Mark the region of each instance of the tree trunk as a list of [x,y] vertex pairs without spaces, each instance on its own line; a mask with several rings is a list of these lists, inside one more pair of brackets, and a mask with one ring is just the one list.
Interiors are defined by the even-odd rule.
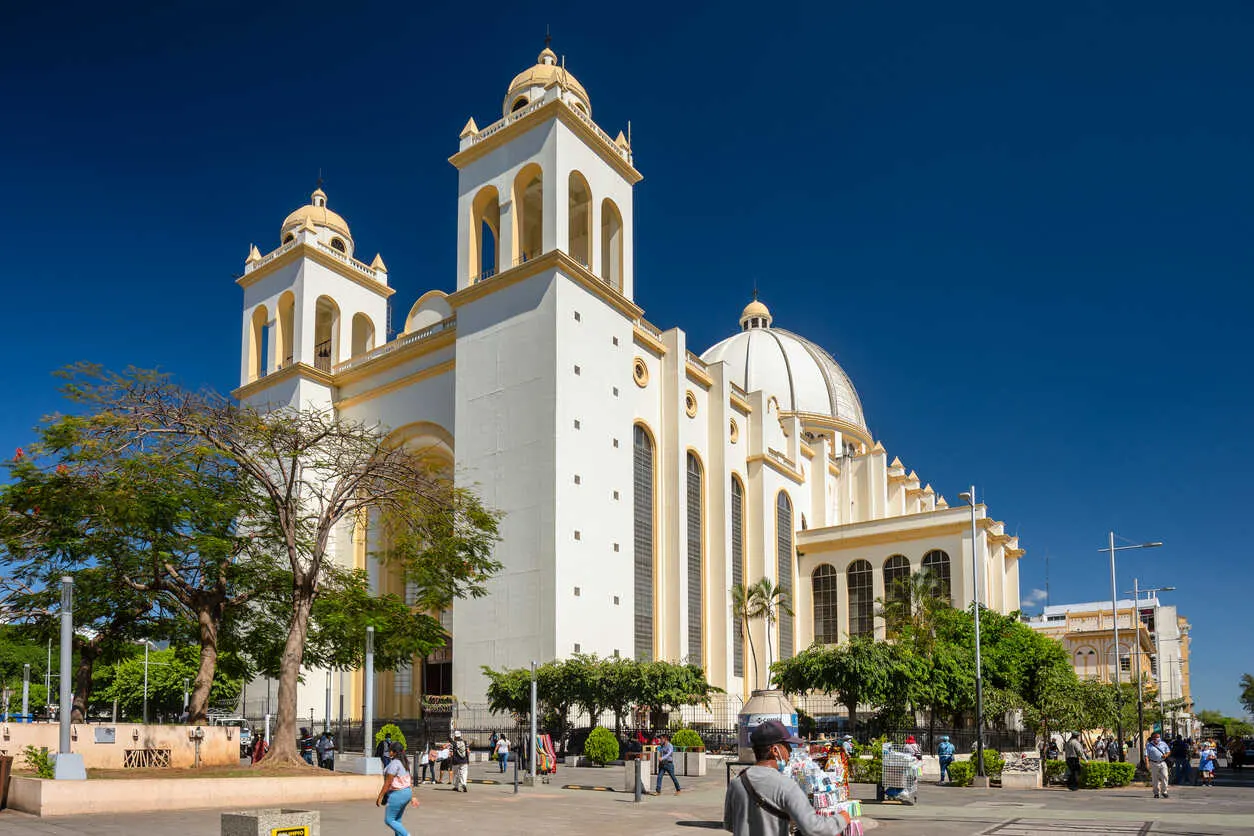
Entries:
[[[71,722],[76,723],[84,723],[92,687],[94,664],[99,655],[99,647],[93,642],[84,642],[79,648],[79,659],[75,669],[73,681],[74,685],[74,693],[72,701]],[[48,702],[53,701],[53,695],[48,695]]]
[[188,714],[188,723],[193,725],[207,723],[207,710],[218,657],[218,632],[219,624],[215,605],[205,605],[198,609],[197,614],[200,648],[199,667],[189,699]]
[[856,709],[857,705],[856,700],[850,703],[846,703],[846,707],[848,711],[849,715],[850,734],[857,736],[856,725],[857,714]]
[[753,640],[749,621],[742,618],[742,628],[749,643],[753,665],[753,676],[754,688],[756,689],[759,681],[758,672],[758,665],[755,646]]
[[312,580],[302,582],[299,578],[293,585],[293,611],[289,624],[289,630],[280,662],[277,701],[277,721],[271,735],[271,747],[265,759],[266,764],[303,764],[297,745],[297,705],[299,677],[314,595]]

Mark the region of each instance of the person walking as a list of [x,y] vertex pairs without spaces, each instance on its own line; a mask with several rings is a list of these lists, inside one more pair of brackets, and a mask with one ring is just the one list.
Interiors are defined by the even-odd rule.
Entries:
[[1208,740],[1203,742],[1199,757],[1199,771],[1202,785],[1209,787],[1213,787],[1214,772],[1216,767],[1218,756],[1214,741]]
[[831,817],[821,817],[816,813],[799,785],[787,774],[792,748],[804,744],[776,719],[757,725],[750,735],[755,762],[728,785],[725,796],[723,829],[737,836],[787,836],[793,826],[801,836],[838,836],[848,829],[851,819],[848,813],[841,811]]
[[658,764],[657,780],[654,795],[660,795],[664,776],[668,774],[674,784],[676,796],[682,792],[676,776],[674,765],[674,747],[671,743],[669,735],[664,733],[660,737],[660,744],[656,750]]
[[426,777],[429,770],[433,765],[432,758],[432,751],[429,746],[424,744],[419,751],[418,760],[419,776],[416,782],[418,784],[426,783]]
[[453,733],[453,738],[449,759],[453,772],[452,787],[454,791],[468,792],[467,784],[469,763],[469,751],[460,731],[456,729]]
[[390,760],[390,748],[392,741],[389,731],[377,745],[374,755],[380,759],[382,766],[386,768]]
[[940,778],[939,783],[942,784],[948,780],[952,781],[949,777],[949,768],[955,758],[955,748],[948,736],[943,735],[940,739],[937,749],[938,758],[940,767]]
[[495,742],[495,754],[499,763],[500,773],[504,774],[507,770],[510,752],[509,742],[505,736],[501,735]]
[[407,806],[419,806],[420,802],[412,793],[412,778],[406,766],[404,747],[398,740],[389,745],[389,761],[384,770],[382,786],[376,800],[376,806],[385,807],[384,823],[398,836],[408,836],[408,832],[400,822]]
[[1064,746],[1064,754],[1067,766],[1067,785],[1069,790],[1074,791],[1078,790],[1081,763],[1085,758],[1084,748],[1078,733],[1073,733]]
[[450,784],[452,779],[450,774],[451,766],[451,743],[445,742],[439,749],[436,754],[436,758],[438,770],[436,784],[441,784],[445,783],[446,775]]
[[852,758],[854,755],[854,740],[851,734],[845,734],[841,745],[845,752],[847,757]]
[[263,759],[268,749],[268,745],[264,737],[260,735],[256,735],[252,748],[251,759],[251,764],[257,764]]
[[316,743],[316,749],[318,753],[319,764],[323,769],[334,771],[334,764],[336,752],[336,748],[333,736],[329,732],[324,731]]
[[1145,750],[1145,756],[1150,774],[1154,798],[1168,798],[1168,759],[1171,749],[1161,737],[1160,732],[1154,731],[1151,735]]
[[1170,746],[1170,756],[1174,770],[1174,782],[1177,786],[1188,784],[1190,776],[1191,747],[1187,739],[1181,736],[1173,741]]

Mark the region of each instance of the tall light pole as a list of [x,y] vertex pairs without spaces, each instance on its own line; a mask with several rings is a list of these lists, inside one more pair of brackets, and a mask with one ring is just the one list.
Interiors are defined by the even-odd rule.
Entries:
[[145,650],[144,659],[143,707],[143,723],[147,725],[149,720],[148,709],[149,662],[149,641],[145,638],[144,643]]
[[976,775],[980,778],[985,778],[984,766],[982,676],[980,622],[981,596],[981,579],[979,563],[976,490],[972,484],[968,492],[964,492],[959,495],[961,499],[969,504],[971,509],[972,563],[975,646],[975,666],[977,730],[976,747]]
[[31,722],[29,715],[29,694],[31,665],[25,662],[23,672],[22,709],[23,718],[22,722],[27,723]]
[[58,780],[86,780],[86,775],[82,754],[71,752],[71,717],[72,713],[71,674],[73,623],[73,579],[68,576],[62,576],[61,581],[60,621],[59,741],[58,752],[54,765],[54,778]]
[[1117,727],[1117,738],[1120,756],[1120,761],[1124,761],[1124,740],[1122,720],[1121,665],[1119,650],[1116,571],[1116,551],[1159,547],[1163,545],[1161,541],[1115,546],[1115,532],[1109,531],[1108,548],[1099,551],[1109,551],[1112,601],[1112,623],[1115,661],[1114,665],[1116,689]]
[[364,757],[370,759],[373,753],[374,671],[374,643],[375,631],[374,626],[367,626],[364,679],[365,700],[364,713],[364,728],[363,743]]
[[530,740],[528,746],[531,783],[534,787],[537,771],[536,764],[537,746],[537,693],[536,662],[532,659],[531,665],[530,700]]

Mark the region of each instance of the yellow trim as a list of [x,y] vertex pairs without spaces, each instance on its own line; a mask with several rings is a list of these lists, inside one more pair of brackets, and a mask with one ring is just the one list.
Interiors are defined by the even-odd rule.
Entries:
[[336,381],[342,386],[374,375],[405,362],[453,345],[456,340],[456,326],[424,339],[414,341],[410,344],[378,356],[337,374]]
[[799,449],[804,456],[808,458],[813,458],[815,454],[814,450],[811,446],[804,442],[799,442]]
[[648,366],[647,362],[641,357],[637,356],[633,358],[632,373],[633,380],[639,388],[646,388],[650,378]]
[[[808,555],[842,551],[851,548],[922,539],[954,534],[961,534],[969,531],[969,522],[956,522],[929,526],[916,529],[902,530],[898,527],[891,531],[841,536],[839,532],[831,528],[813,529],[803,533],[802,537],[814,543],[798,544],[799,554]],[[871,521],[877,523],[882,523],[889,520],[896,521],[912,516],[920,516],[916,514]],[[818,537],[818,532],[828,532],[826,540]],[[935,512],[922,512],[930,515]]]
[[668,352],[665,344],[660,341],[652,334],[636,325],[633,325],[633,337],[637,343],[650,350],[659,357],[663,357]]
[[698,411],[698,403],[694,392],[690,389],[685,392],[685,411],[689,418],[695,418]]
[[747,417],[753,412],[752,408],[747,400],[733,393],[730,395],[729,404],[734,408],[738,410]]
[[455,366],[455,359],[450,359],[406,376],[353,396],[334,402],[337,409],[345,409],[371,399],[385,395],[402,388],[429,378],[439,376],[452,371]]
[[581,137],[592,150],[632,186],[644,179],[642,175],[616,151],[606,146],[605,141],[578,116],[573,113],[567,103],[559,97],[498,130],[489,137],[473,144],[448,158],[449,162],[460,170],[552,118],[556,118]]
[[563,251],[559,249],[550,251],[518,266],[459,290],[446,298],[453,310],[551,269],[559,270],[567,277],[599,297],[617,311],[634,322],[644,311],[585,268]]
[[[774,562],[777,575],[777,585],[781,579],[778,576],[779,552],[779,496],[783,495],[787,498],[790,518],[788,527],[789,549],[788,563],[790,578],[790,585],[787,592],[790,600],[790,604],[795,606],[796,600],[798,561],[799,552],[796,546],[796,535],[797,515],[796,504],[792,499],[786,488],[781,488],[775,493],[776,501],[773,508],[774,524],[772,528],[776,535],[774,539]],[[792,646],[789,651],[789,658],[795,657],[797,644],[796,617],[794,610],[792,629]],[[776,631],[781,640],[778,650],[780,659],[784,658],[781,631]]]
[[307,241],[302,241],[284,254],[237,279],[236,283],[243,288],[247,288],[255,284],[281,267],[299,259],[308,258],[330,269],[339,275],[385,298],[389,297],[396,293],[395,289],[361,275],[342,262],[323,252]]
[[290,365],[248,383],[232,391],[232,396],[239,400],[252,396],[271,387],[291,377],[306,377],[318,383],[332,387],[336,384],[333,376],[323,371],[302,362],[296,362]]
[[729,437],[730,443],[734,444],[737,443],[739,436],[739,428],[733,416],[730,420],[729,429]]
[[763,454],[758,454],[746,458],[746,464],[761,462],[782,475],[798,484],[804,484],[804,478],[800,472],[789,467],[773,457]]
[[829,460],[827,463],[827,466],[829,474],[835,477],[839,477],[841,475],[841,471],[839,467],[833,462]]
[[686,373],[688,378],[708,391],[713,385],[713,378],[703,370],[694,365],[690,360],[686,360]]
[[803,412],[781,412],[781,418],[788,416],[795,416],[799,418],[804,428],[809,429],[816,427],[838,431],[845,435],[851,435],[869,446],[872,444],[872,439],[868,431],[845,420],[817,413]]

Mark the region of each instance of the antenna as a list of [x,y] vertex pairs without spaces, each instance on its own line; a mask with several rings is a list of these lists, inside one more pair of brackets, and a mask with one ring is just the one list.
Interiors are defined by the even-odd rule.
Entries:
[[1045,589],[1046,595],[1045,604],[1047,608],[1050,604],[1050,592],[1049,569],[1050,557],[1048,551],[1046,551],[1044,556],[1045,564]]
[[550,27],[547,23],[546,26],[545,45],[546,49],[551,47],[551,36]]
[[632,148],[632,127],[631,122],[632,121],[628,120],[627,125],[627,134],[628,146]]

